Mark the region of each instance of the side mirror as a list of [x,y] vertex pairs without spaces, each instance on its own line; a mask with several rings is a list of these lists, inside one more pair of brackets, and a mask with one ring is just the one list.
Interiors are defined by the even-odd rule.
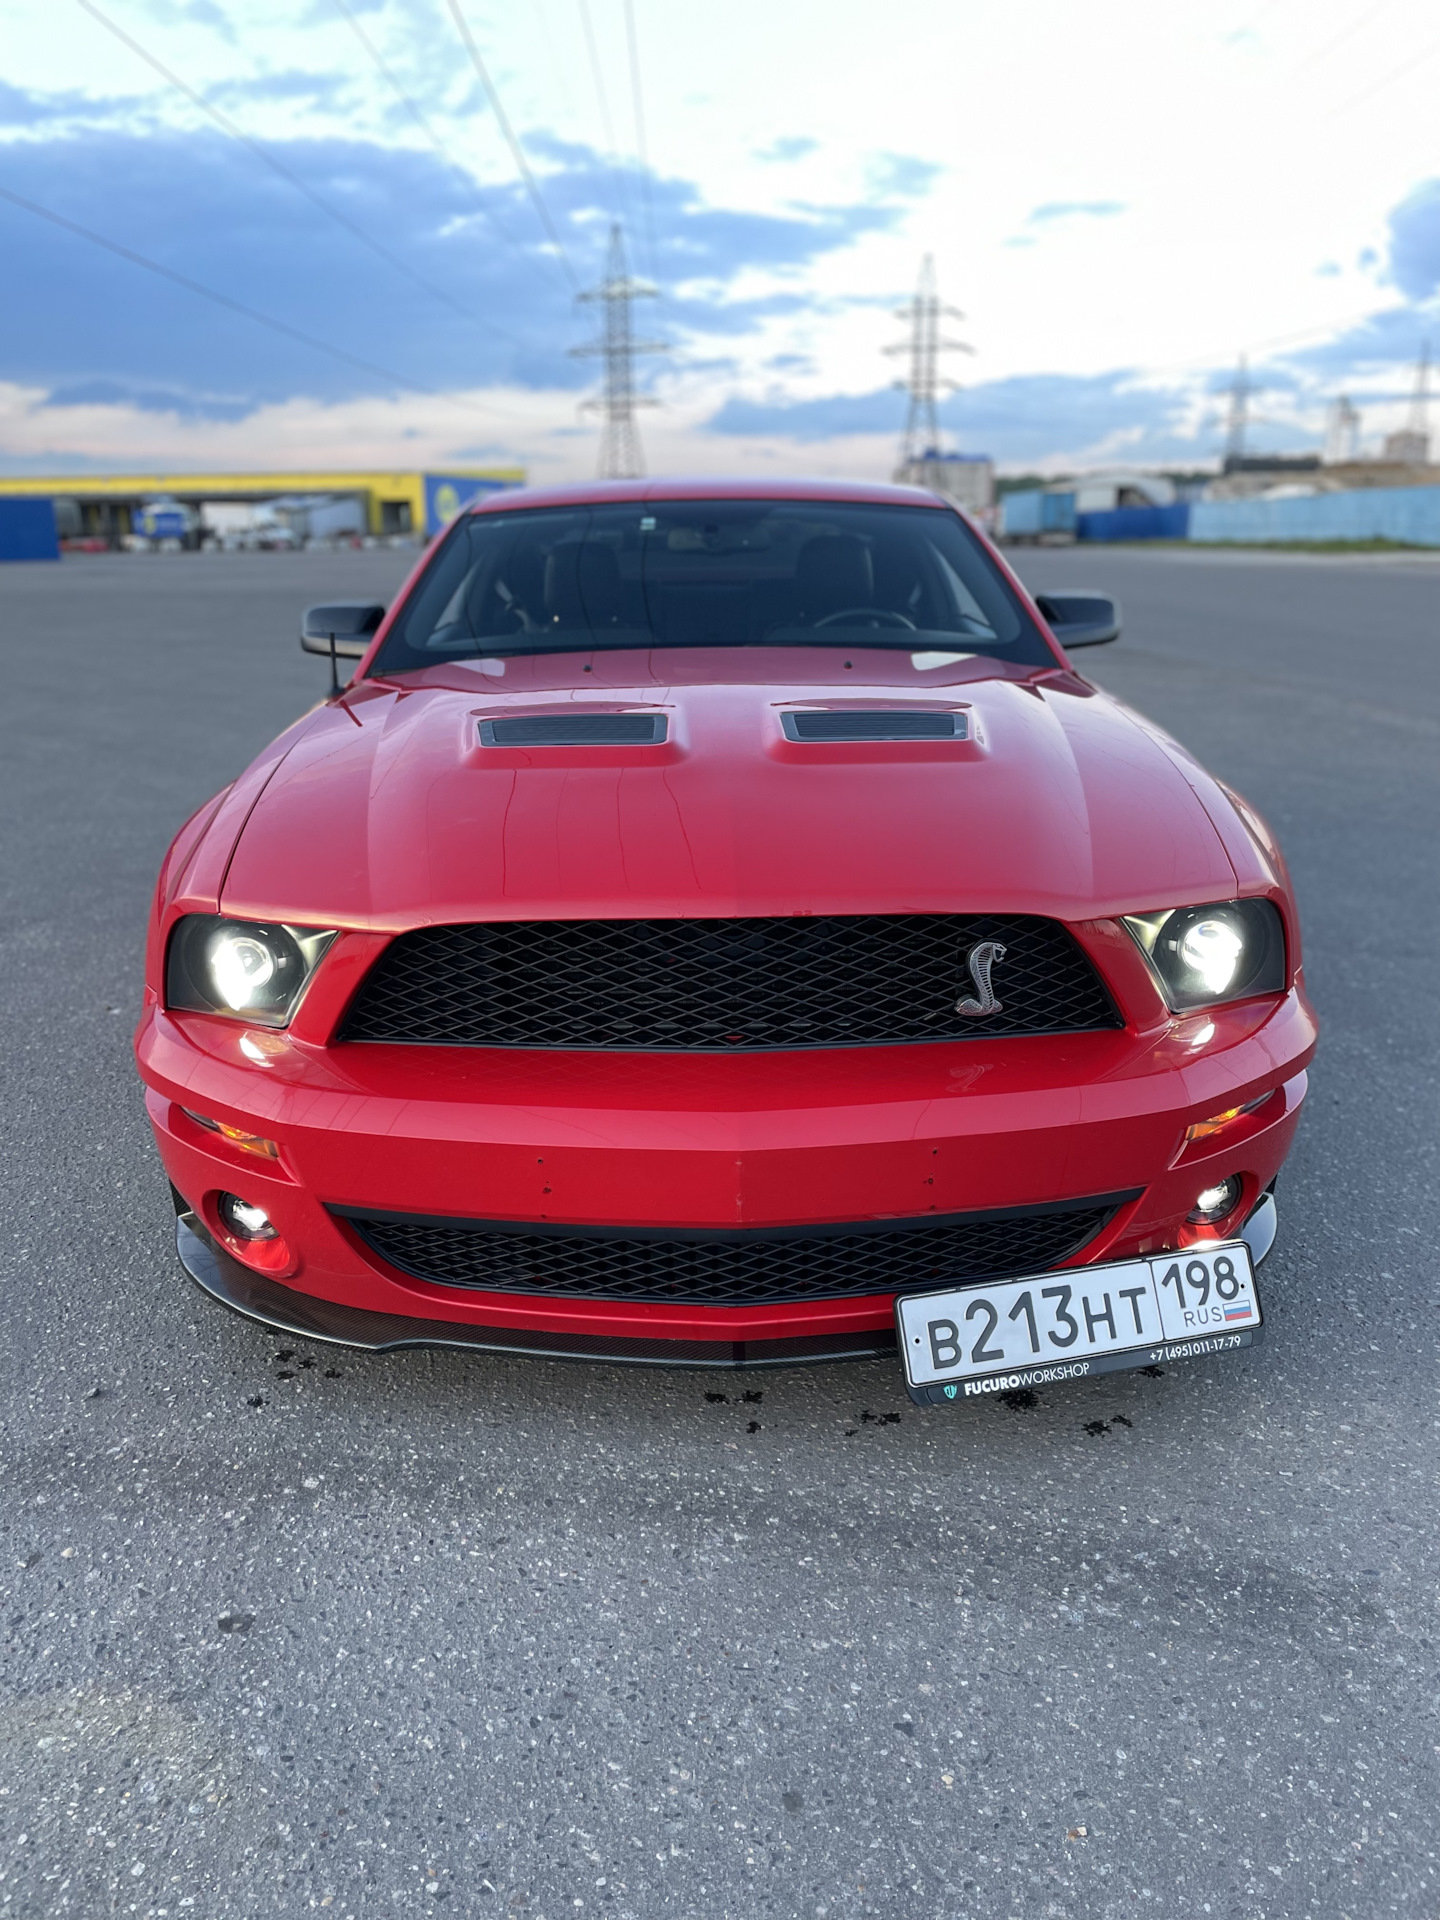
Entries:
[[1118,602],[1109,597],[1086,592],[1043,593],[1036,596],[1036,603],[1062,646],[1068,649],[1111,642],[1118,638],[1121,630],[1121,612]]
[[307,609],[303,617],[300,643],[303,650],[333,658],[357,659],[362,658],[387,611],[382,603],[347,602],[315,606]]

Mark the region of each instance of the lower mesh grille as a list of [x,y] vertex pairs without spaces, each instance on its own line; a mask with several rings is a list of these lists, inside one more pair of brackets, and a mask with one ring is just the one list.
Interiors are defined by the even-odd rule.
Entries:
[[704,1306],[752,1306],[901,1292],[1041,1271],[1079,1251],[1101,1231],[1127,1195],[1111,1195],[1048,1208],[820,1227],[726,1231],[569,1228],[484,1221],[467,1222],[336,1209],[374,1252],[394,1267],[430,1283],[457,1288],[578,1299]]

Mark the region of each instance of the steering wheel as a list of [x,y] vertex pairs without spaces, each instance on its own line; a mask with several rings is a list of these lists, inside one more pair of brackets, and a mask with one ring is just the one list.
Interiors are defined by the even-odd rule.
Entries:
[[873,607],[859,607],[837,611],[812,623],[815,630],[846,623],[857,624],[863,620],[871,624],[913,631],[917,630],[915,622],[898,611]]

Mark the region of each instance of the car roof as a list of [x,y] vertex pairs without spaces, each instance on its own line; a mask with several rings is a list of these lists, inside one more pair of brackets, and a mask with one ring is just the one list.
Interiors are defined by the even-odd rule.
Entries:
[[487,495],[467,508],[473,514],[508,512],[516,508],[574,506],[652,501],[721,500],[779,500],[823,503],[846,502],[950,509],[950,503],[932,491],[916,487],[858,481],[697,477],[583,482],[551,487],[508,490]]

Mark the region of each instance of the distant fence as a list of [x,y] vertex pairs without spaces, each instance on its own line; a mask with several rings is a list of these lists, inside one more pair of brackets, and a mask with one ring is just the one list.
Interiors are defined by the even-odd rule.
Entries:
[[58,560],[60,556],[53,502],[49,498],[14,496],[0,499],[0,561]]
[[1193,541],[1246,543],[1387,540],[1417,546],[1440,547],[1440,486],[1361,489],[1303,497],[1227,501],[1195,502],[1191,513],[1189,537]]
[[1075,530],[1078,540],[1104,542],[1161,539],[1184,540],[1189,532],[1191,511],[1189,502],[1168,505],[1132,506],[1100,511],[1081,511],[1076,516]]
[[1030,489],[1006,494],[1001,501],[1001,537],[1020,540],[1070,536],[1082,541],[1111,542],[1187,538],[1190,510],[1189,504],[1129,506],[1106,510],[1076,511],[1074,491],[1059,489]]

